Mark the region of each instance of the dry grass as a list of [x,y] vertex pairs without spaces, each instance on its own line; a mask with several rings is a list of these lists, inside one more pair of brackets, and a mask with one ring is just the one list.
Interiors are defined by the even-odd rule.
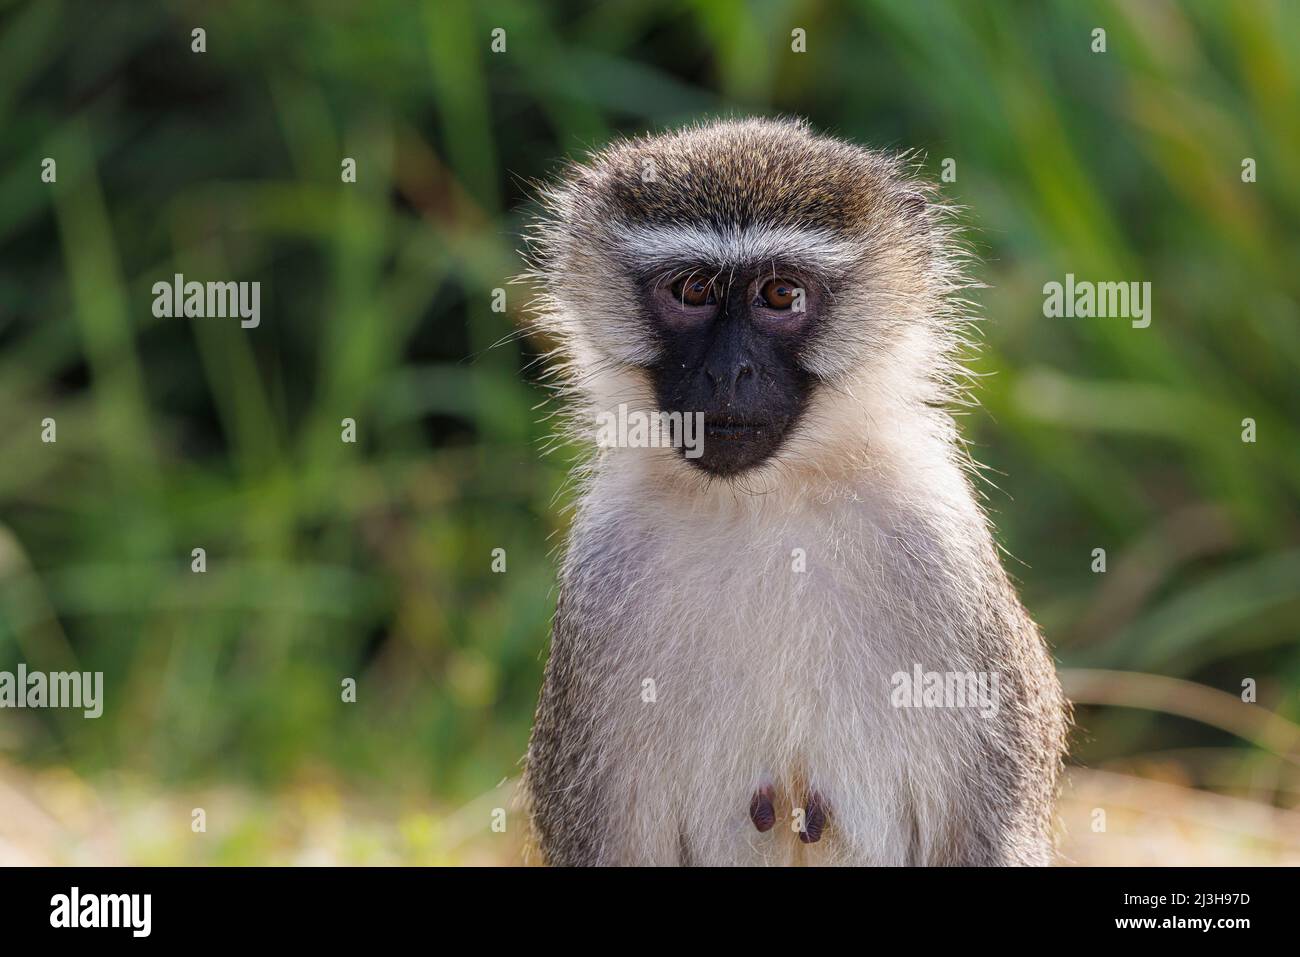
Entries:
[[[376,802],[343,796],[333,787],[319,782],[302,784],[274,796],[225,788],[185,793],[163,792],[137,780],[111,779],[93,785],[62,769],[37,773],[11,766],[0,767],[0,865],[504,865],[520,863],[517,817],[509,815],[505,835],[489,829],[493,808],[511,806],[511,781],[458,809],[441,809],[411,801],[383,810]],[[1300,812],[1276,808],[1261,802],[1123,773],[1073,768],[1060,803],[1061,863],[1077,865],[1300,865]],[[193,833],[190,824],[193,807],[207,811],[207,833]],[[1097,808],[1106,810],[1106,831],[1094,832],[1091,822]]]

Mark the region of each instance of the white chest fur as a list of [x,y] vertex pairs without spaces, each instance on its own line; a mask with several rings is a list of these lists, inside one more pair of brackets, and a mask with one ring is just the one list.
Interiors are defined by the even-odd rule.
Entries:
[[[583,548],[615,551],[622,578],[611,593],[607,576],[601,586],[607,617],[600,628],[601,766],[615,821],[608,828],[611,858],[664,863],[905,863],[922,853],[969,763],[961,743],[969,723],[983,720],[974,711],[894,707],[892,675],[913,670],[963,671],[976,668],[950,626],[965,616],[960,537],[946,540],[943,526],[885,510],[861,491],[840,491],[833,500],[776,503],[740,498],[719,509],[717,501],[684,509],[670,496],[613,514],[586,513],[570,561],[581,564]],[[802,844],[795,830],[814,790],[829,807],[830,825],[817,844]],[[765,781],[775,786],[776,827],[758,833],[749,816],[750,798]],[[578,574],[565,587],[583,587]]]

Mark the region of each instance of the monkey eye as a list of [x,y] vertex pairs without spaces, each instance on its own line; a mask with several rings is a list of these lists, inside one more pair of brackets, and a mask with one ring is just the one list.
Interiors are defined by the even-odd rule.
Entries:
[[689,275],[678,280],[672,287],[674,298],[688,306],[701,306],[715,304],[716,299],[712,280],[694,275]]
[[775,310],[787,310],[791,308],[796,298],[797,284],[782,278],[774,278],[767,281],[759,290],[759,301],[756,305],[761,304]]

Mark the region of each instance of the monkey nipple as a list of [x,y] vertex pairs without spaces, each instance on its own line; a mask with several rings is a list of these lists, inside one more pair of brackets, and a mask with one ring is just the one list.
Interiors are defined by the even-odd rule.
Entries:
[[805,809],[804,825],[799,834],[800,841],[806,844],[817,843],[820,839],[828,822],[828,814],[825,799],[816,791],[812,791],[807,800]]
[[759,832],[766,832],[774,826],[776,817],[773,801],[773,788],[766,785],[760,787],[753,796],[750,803],[749,812],[751,820]]

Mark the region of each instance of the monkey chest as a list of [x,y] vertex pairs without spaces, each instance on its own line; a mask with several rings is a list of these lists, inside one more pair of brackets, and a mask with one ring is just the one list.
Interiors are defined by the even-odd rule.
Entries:
[[707,863],[906,863],[916,819],[926,814],[927,794],[953,772],[954,751],[941,743],[954,732],[942,718],[918,721],[891,704],[891,676],[913,665],[907,626],[889,607],[872,604],[864,593],[847,596],[840,583],[800,579],[783,589],[769,581],[732,576],[719,598],[686,584],[673,595],[672,610],[661,605],[640,610],[619,630],[618,662],[604,688],[610,721],[603,759],[629,847],[656,860]]

